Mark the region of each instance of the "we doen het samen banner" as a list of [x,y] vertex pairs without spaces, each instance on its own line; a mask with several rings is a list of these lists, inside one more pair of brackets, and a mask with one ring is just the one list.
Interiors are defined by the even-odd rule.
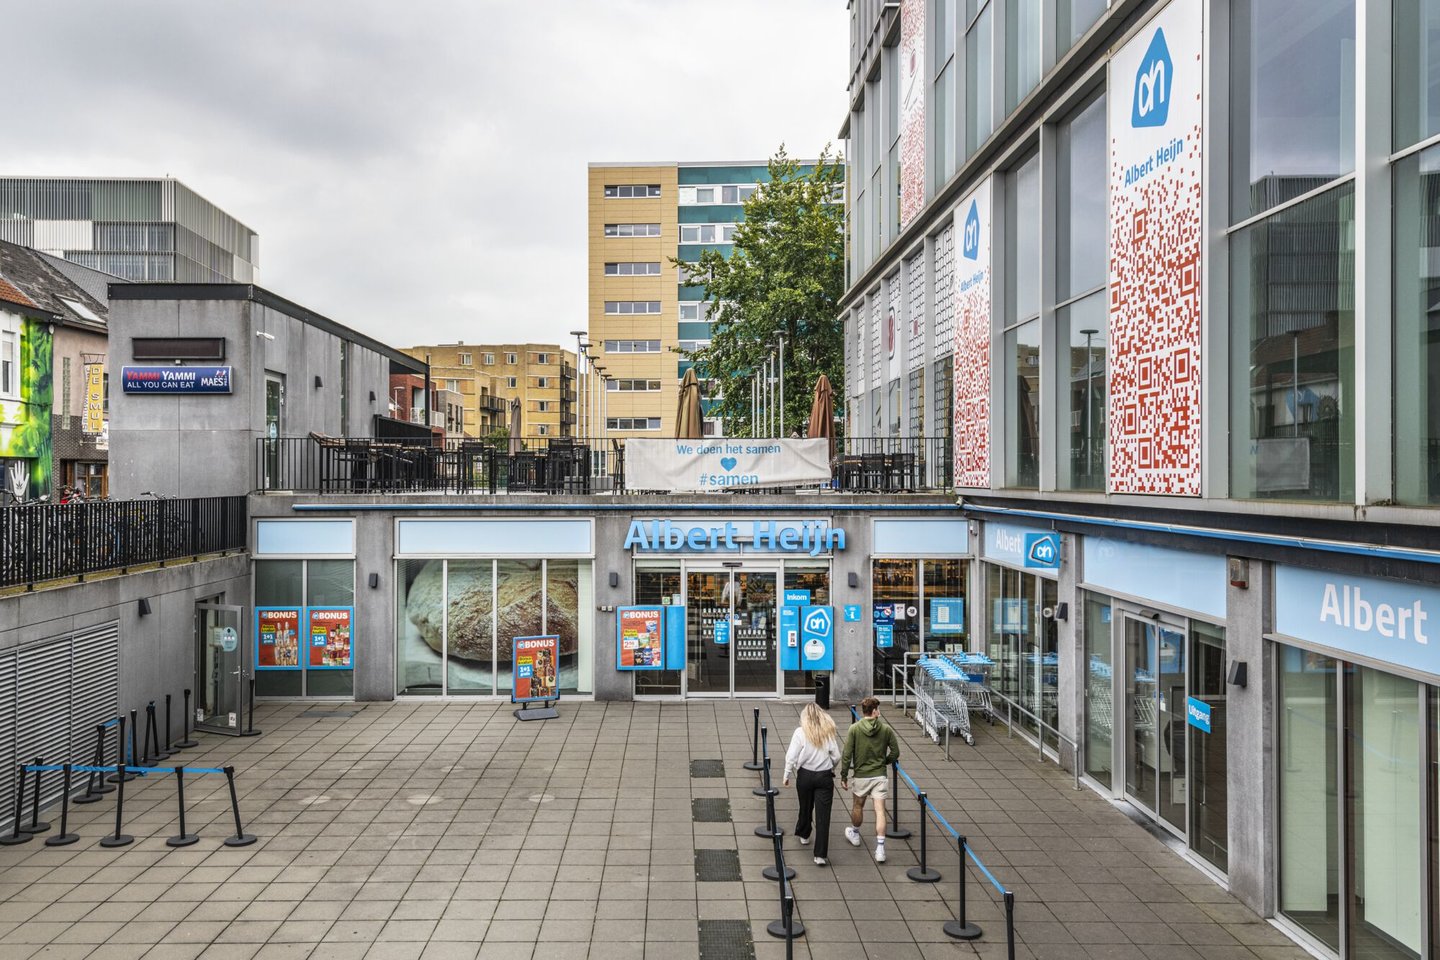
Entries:
[[629,439],[625,447],[625,473],[627,489],[638,490],[699,492],[741,487],[802,486],[827,482],[831,477],[828,439],[740,439],[686,440]]
[[546,701],[559,700],[558,668],[559,650],[559,635],[513,638],[512,702]]

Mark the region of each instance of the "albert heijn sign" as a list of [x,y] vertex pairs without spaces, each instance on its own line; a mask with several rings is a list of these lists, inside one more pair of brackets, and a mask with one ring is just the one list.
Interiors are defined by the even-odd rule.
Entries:
[[1423,583],[1348,576],[1280,564],[1275,571],[1275,632],[1298,640],[1316,643],[1338,651],[1440,677],[1440,630],[1435,619],[1440,616],[1440,588]]

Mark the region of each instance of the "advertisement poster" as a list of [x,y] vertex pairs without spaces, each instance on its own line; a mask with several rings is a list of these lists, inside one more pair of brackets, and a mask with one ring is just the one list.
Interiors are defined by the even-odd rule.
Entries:
[[664,647],[662,626],[664,610],[660,607],[621,607],[617,612],[617,670],[663,670]]
[[875,603],[873,606],[873,612],[872,619],[874,624],[882,624],[893,625],[896,618],[896,605],[892,603]]
[[352,667],[352,643],[353,609],[348,607],[327,608],[307,607],[308,666],[313,669],[347,669]]
[[957,206],[959,249],[952,272],[953,332],[953,425],[955,485],[959,487],[988,487],[990,483],[991,358],[992,326],[991,180],[985,180]]
[[815,484],[830,479],[830,441],[826,439],[777,439],[763,440],[742,439],[688,440],[632,439],[627,442],[624,453],[626,475],[636,477],[637,489],[700,492],[729,488],[795,486]]
[[127,394],[231,394],[231,366],[131,366],[122,366],[122,391]]
[[258,608],[256,612],[257,628],[256,663],[257,669],[296,669],[300,668],[299,649],[299,634],[301,623],[301,607],[283,608]]
[[1199,496],[1201,489],[1201,418],[1202,70],[1202,0],[1173,0],[1110,59],[1108,116],[1110,142],[1108,362],[1108,490],[1113,493],[1144,493]]
[[104,362],[85,364],[86,398],[82,432],[89,436],[98,436],[104,432]]
[[558,635],[545,636],[517,637],[513,640],[512,702],[550,701],[559,699],[558,667],[560,640]]
[[924,105],[926,52],[925,48],[926,0],[901,0],[901,35],[899,51],[901,91],[900,142],[900,224],[902,229],[910,223],[925,205],[925,112]]

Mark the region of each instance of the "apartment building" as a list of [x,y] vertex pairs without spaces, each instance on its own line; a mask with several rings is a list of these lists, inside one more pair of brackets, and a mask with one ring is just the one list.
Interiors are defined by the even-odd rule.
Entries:
[[429,362],[434,387],[458,395],[463,412],[463,429],[466,436],[479,437],[509,426],[511,399],[521,400],[522,436],[531,437],[575,436],[575,354],[553,344],[524,343],[514,344],[467,344],[462,342],[403,348],[408,355]]

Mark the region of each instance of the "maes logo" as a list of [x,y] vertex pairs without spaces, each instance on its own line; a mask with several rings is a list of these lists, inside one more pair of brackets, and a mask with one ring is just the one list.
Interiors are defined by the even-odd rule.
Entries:
[[1131,126],[1137,128],[1162,126],[1167,122],[1174,67],[1162,29],[1157,28],[1136,75]]
[[971,260],[978,260],[980,237],[980,227],[977,202],[973,200],[966,215],[963,231],[962,246],[962,252],[964,257]]

